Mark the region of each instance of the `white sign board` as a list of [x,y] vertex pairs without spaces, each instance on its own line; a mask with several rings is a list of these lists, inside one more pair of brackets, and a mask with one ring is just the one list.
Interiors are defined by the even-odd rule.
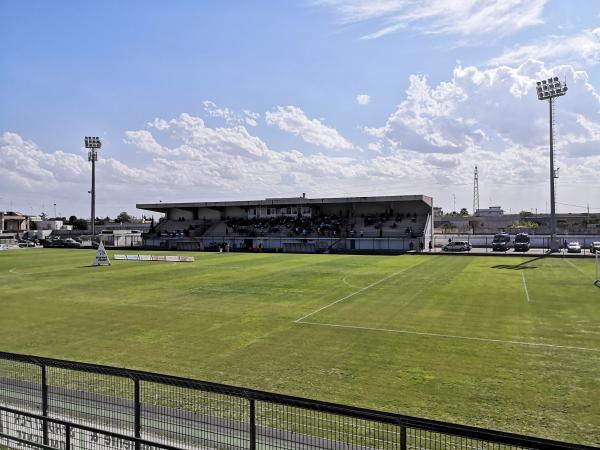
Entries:
[[95,266],[102,265],[109,265],[111,264],[105,249],[102,241],[100,241],[99,247],[97,251],[93,265]]

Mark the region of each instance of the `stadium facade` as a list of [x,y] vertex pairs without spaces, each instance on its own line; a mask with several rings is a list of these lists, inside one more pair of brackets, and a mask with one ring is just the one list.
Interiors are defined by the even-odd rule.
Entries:
[[340,251],[398,251],[428,249],[433,236],[433,198],[422,195],[329,198],[308,198],[304,195],[298,197],[243,201],[167,203],[138,204],[136,208],[165,214],[146,241],[147,245],[185,249],[202,249],[225,244],[231,249],[254,248],[301,252]]

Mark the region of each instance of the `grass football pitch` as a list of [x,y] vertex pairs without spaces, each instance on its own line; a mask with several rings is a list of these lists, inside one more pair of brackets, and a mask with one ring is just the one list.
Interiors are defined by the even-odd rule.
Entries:
[[367,256],[216,253],[195,253],[195,263],[114,261],[111,267],[91,267],[93,250],[25,249],[0,252],[0,350],[142,369],[417,416],[594,445],[600,445],[600,289],[593,285],[595,267],[592,259],[482,257],[437,255]]

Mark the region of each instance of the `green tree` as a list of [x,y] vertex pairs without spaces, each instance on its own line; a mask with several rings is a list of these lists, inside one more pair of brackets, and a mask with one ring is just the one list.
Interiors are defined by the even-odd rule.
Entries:
[[131,216],[126,212],[124,211],[120,213],[115,220],[115,222],[123,223],[127,223],[131,221]]
[[73,221],[71,224],[75,230],[87,230],[88,226],[88,224],[86,220],[80,218]]
[[469,214],[467,208],[461,208],[460,213],[460,215],[464,216],[468,216]]

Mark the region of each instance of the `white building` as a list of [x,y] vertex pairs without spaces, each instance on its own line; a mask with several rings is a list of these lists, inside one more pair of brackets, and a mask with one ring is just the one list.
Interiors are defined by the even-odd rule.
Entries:
[[489,208],[483,209],[477,209],[475,216],[486,217],[496,217],[503,216],[504,214],[504,210],[499,206],[490,206]]

